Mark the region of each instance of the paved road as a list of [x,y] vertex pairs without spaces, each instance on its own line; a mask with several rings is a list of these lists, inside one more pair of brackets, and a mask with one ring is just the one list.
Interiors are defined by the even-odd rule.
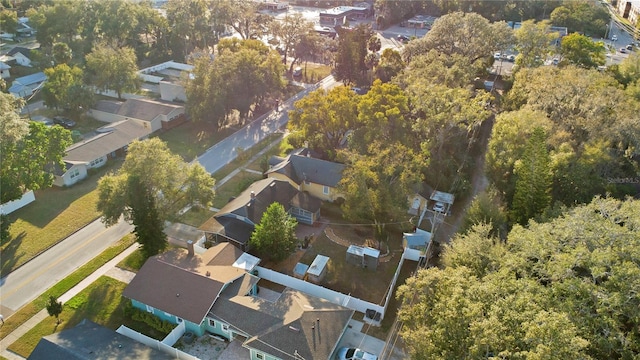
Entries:
[[236,158],[238,148],[247,149],[251,147],[264,139],[269,135],[281,129],[288,121],[288,110],[292,107],[293,103],[315,89],[320,88],[328,89],[338,84],[331,75],[321,81],[315,86],[308,88],[281,104],[281,108],[279,113],[271,112],[255,120],[248,125],[233,134],[210,148],[203,154],[198,157],[193,161],[197,161],[210,173],[214,173]]
[[2,315],[6,318],[41,294],[45,290],[49,288],[84,264],[98,255],[108,247],[133,230],[133,226],[122,221],[108,229],[98,220],[91,223],[66,239],[27,263],[0,280],[0,307]]

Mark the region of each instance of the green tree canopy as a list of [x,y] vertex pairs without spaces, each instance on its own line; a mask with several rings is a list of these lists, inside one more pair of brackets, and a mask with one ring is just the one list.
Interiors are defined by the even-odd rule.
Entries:
[[596,36],[603,37],[610,20],[610,15],[606,7],[600,4],[582,0],[574,1],[563,2],[562,5],[556,8],[551,12],[550,17],[551,23],[555,26],[567,27],[570,33],[578,32],[590,36]]
[[250,246],[255,249],[258,253],[268,258],[277,262],[286,259],[295,249],[298,243],[295,233],[297,225],[297,221],[287,213],[282,205],[274,202],[266,210],[260,219],[260,223],[256,225],[249,242]]
[[[70,67],[66,63],[62,63],[52,68],[48,68],[44,70],[47,80],[44,84],[42,90],[42,94],[48,107],[52,107],[58,110],[62,108],[68,108],[70,104],[78,94],[74,93],[71,89],[75,87],[84,88],[83,83],[83,70],[76,66]],[[90,90],[86,89],[87,93]]]
[[399,288],[398,293],[402,305],[398,315],[403,322],[401,334],[408,347],[410,359],[484,359],[488,358],[549,359],[553,358],[590,359],[634,358],[640,353],[637,287],[640,276],[640,231],[640,202],[636,200],[621,201],[597,198],[588,205],[579,206],[546,223],[530,223],[527,228],[515,225],[504,244],[491,238],[486,227],[478,227],[467,234],[456,238],[442,253],[444,269],[434,268],[420,271]]
[[116,224],[122,214],[127,222],[133,220],[135,208],[130,195],[136,189],[130,189],[131,184],[130,177],[135,176],[135,181],[145,187],[140,191],[148,191],[154,197],[152,205],[157,211],[159,219],[163,221],[173,219],[178,210],[189,203],[209,206],[215,195],[214,189],[215,181],[211,176],[203,176],[203,171],[200,164],[189,164],[183,161],[181,157],[171,153],[164,142],[157,138],[142,141],[136,141],[129,145],[127,156],[122,166],[117,173],[104,176],[100,179],[98,184],[99,198],[97,206],[102,215],[102,220],[105,224],[110,225]]
[[140,88],[141,82],[137,72],[138,71],[135,53],[132,48],[127,47],[119,48],[114,48],[104,45],[99,45],[94,48],[92,52],[86,56],[87,66],[91,81],[97,88],[104,91],[109,90],[115,91],[120,100],[123,92],[131,91],[135,91]]
[[562,39],[560,51],[562,55],[562,59],[561,64],[568,63],[585,68],[595,68],[604,65],[606,60],[605,56],[606,50],[603,42],[595,42],[589,37],[577,33],[573,33],[566,36]]
[[515,48],[518,52],[515,63],[520,67],[536,67],[542,65],[550,53],[552,53],[553,45],[553,41],[560,36],[558,32],[551,32],[551,28],[548,21],[542,21],[537,23],[533,20],[527,20],[521,24],[520,28],[514,31],[516,41]]
[[56,319],[56,323],[59,324],[59,316],[62,312],[63,308],[63,306],[62,302],[58,301],[53,295],[51,295],[46,305],[46,308],[47,312],[50,316],[54,316]]
[[43,124],[36,122],[27,122],[18,118],[13,107],[20,103],[11,94],[0,94],[0,106],[2,110],[0,117],[0,140],[0,153],[2,157],[0,164],[0,183],[2,187],[0,194],[0,203],[18,199],[28,190],[36,190],[51,186],[54,180],[53,169],[57,167],[64,168],[63,158],[66,148],[72,143],[70,131],[58,126],[47,127]]
[[513,31],[503,22],[490,23],[487,19],[475,13],[452,12],[437,19],[425,37],[418,39],[407,44],[404,54],[405,58],[412,58],[421,54],[427,54],[431,49],[447,55],[460,55],[464,57],[479,70],[482,68],[477,61],[483,62],[490,57],[493,52],[508,49],[514,42]]

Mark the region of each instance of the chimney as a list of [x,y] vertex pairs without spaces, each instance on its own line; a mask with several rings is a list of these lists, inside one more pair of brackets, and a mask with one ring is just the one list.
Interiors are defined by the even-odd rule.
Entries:
[[191,257],[194,255],[194,244],[192,240],[188,240],[187,242],[188,256]]
[[255,197],[255,192],[253,191],[250,192],[250,197],[252,201],[255,200],[256,196]]

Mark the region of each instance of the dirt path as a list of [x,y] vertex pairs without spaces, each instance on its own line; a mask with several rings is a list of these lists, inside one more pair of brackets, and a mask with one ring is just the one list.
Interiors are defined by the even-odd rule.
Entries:
[[479,139],[480,145],[480,151],[471,155],[472,160],[475,164],[475,169],[472,176],[471,183],[472,188],[469,196],[465,198],[461,204],[456,204],[452,216],[446,218],[444,223],[438,227],[435,237],[439,243],[448,243],[458,231],[461,225],[467,210],[471,202],[475,196],[485,190],[488,186],[489,182],[485,174],[485,157],[489,140],[494,122],[495,116],[493,116],[483,123],[480,129]]

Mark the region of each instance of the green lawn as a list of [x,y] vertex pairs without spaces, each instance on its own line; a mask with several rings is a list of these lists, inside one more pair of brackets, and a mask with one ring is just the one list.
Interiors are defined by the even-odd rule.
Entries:
[[268,150],[265,154],[255,161],[247,165],[246,168],[252,170],[264,172],[267,168],[264,166],[266,161],[268,165],[268,159],[272,156],[278,156],[285,157],[293,148],[287,141],[288,138],[283,138],[281,142],[277,145]]
[[276,134],[270,134],[264,139],[260,142],[249,149],[247,149],[239,156],[234,160],[213,174],[214,178],[217,180],[221,180],[232,172],[236,169],[245,165],[248,160],[282,136],[282,134]]
[[145,258],[140,249],[138,249],[132,253],[119,263],[117,265],[119,268],[138,273],[136,272],[140,269],[147,259]]
[[9,345],[8,349],[24,357],[28,357],[42,337],[66,329],[74,327],[85,318],[114,330],[122,324],[157,339],[162,339],[166,334],[159,333],[145,324],[131,320],[125,316],[125,307],[130,301],[121,296],[126,284],[117,280],[103,276],[66,303],[60,316],[61,323],[57,326],[55,318],[51,317],[47,318],[30,330],[13,344]]
[[215,213],[209,210],[198,207],[194,207],[178,218],[178,221],[182,223],[196,227],[200,227],[205,221],[215,214]]
[[8,216],[10,227],[10,237],[0,244],[0,250],[2,254],[0,261],[0,273],[4,276],[37,255],[99,217],[96,207],[98,196],[96,189],[98,179],[108,171],[117,169],[122,162],[116,161],[104,167],[98,172],[80,183],[68,188],[53,187],[43,190],[36,191],[36,201]]
[[240,171],[240,172],[220,187],[216,189],[216,196],[213,202],[213,206],[217,208],[221,208],[228,203],[229,199],[238,195],[256,181],[262,179],[262,176],[244,171]]
[[99,255],[87,263],[46,291],[33,301],[20,309],[9,317],[5,319],[5,324],[0,329],[0,339],[2,339],[40,311],[45,308],[49,296],[53,296],[57,298],[69,290],[96,270],[119,254],[134,243],[135,239],[131,233],[124,237],[116,244],[108,248]]
[[183,157],[184,161],[191,161],[204,152],[213,145],[222,140],[231,134],[233,130],[229,129],[225,129],[220,131],[214,131],[211,125],[205,122],[199,122],[189,121],[185,123],[165,132],[161,133],[158,137],[167,143],[170,150],[175,153]]

